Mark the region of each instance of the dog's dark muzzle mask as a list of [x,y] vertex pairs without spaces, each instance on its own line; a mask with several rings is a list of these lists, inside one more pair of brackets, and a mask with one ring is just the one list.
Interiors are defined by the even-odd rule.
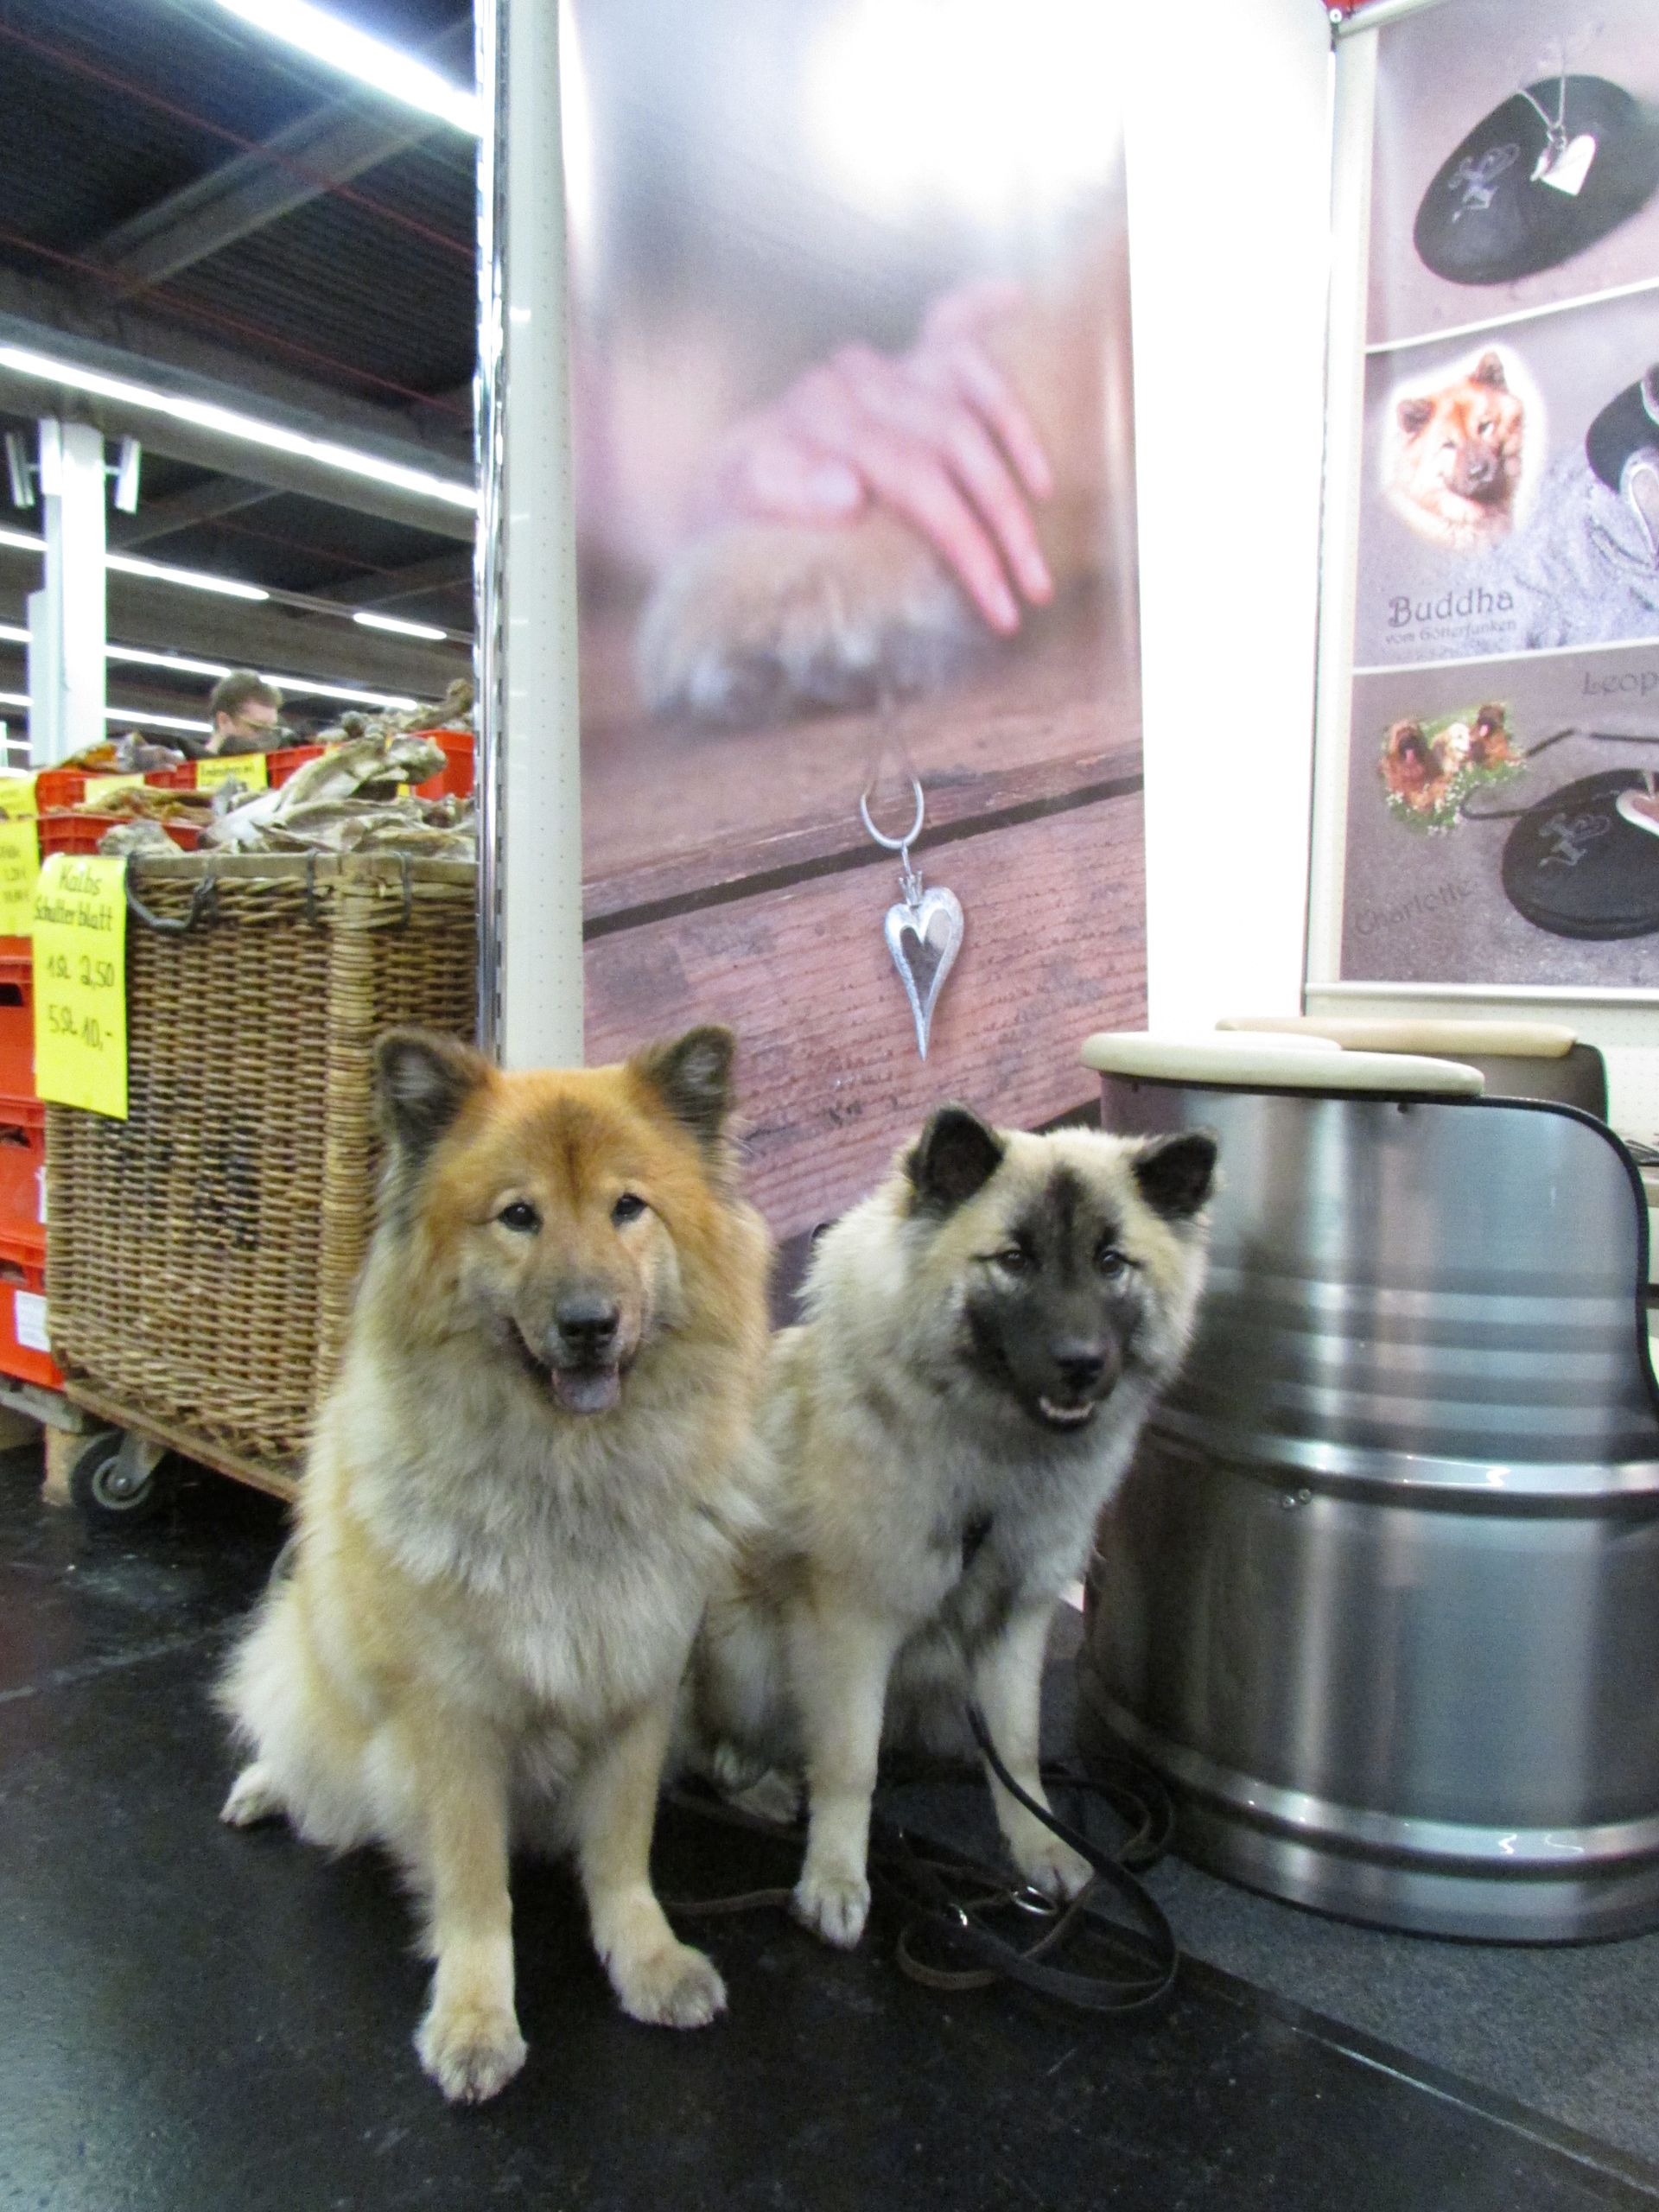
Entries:
[[970,1314],[973,1364],[982,1378],[1015,1400],[1026,1414],[1042,1428],[1056,1433],[1085,1430],[1121,1378],[1125,1363],[1125,1342],[1120,1329],[1109,1325],[1059,1325],[1039,1308]]

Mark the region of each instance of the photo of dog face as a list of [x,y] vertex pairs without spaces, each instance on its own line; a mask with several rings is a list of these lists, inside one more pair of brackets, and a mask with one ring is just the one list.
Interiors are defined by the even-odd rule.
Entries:
[[1503,537],[1512,526],[1525,463],[1524,439],[1528,410],[1513,389],[1503,358],[1491,348],[1465,372],[1429,391],[1404,394],[1396,400],[1388,467],[1388,491],[1395,510],[1418,535],[1459,551],[1478,550]]

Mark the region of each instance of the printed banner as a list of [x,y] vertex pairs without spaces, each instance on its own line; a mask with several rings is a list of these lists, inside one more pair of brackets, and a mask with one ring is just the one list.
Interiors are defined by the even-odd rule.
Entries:
[[1659,49],[1649,0],[1607,0],[1592,18],[1565,18],[1551,0],[1452,0],[1378,31],[1375,129],[1341,911],[1326,938],[1336,981],[1481,986],[1659,988]]
[[1039,1122],[1088,1100],[1077,1046],[1088,1031],[1145,1021],[1145,923],[1127,226],[1114,13],[1033,0],[1014,20],[999,0],[807,0],[774,10],[729,0],[677,10],[651,0],[575,0],[574,35],[563,41],[580,593],[588,1054],[603,1061],[677,1024],[715,1018],[738,1032],[750,1187],[780,1236],[801,1235],[868,1188],[934,1103],[957,1096],[1001,1122]]

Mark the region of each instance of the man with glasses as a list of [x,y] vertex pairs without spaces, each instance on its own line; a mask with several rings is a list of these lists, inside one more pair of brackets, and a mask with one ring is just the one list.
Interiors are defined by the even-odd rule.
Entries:
[[251,671],[235,671],[221,679],[211,694],[208,701],[213,731],[206,748],[210,755],[235,755],[270,750],[281,741],[279,718],[283,699],[276,687]]

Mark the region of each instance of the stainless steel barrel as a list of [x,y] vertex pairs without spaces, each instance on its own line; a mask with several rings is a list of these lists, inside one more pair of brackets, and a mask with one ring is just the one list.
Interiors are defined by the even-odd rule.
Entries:
[[1126,1133],[1214,1128],[1223,1161],[1210,1280],[1194,1347],[1103,1526],[1090,1581],[1079,1708],[1086,1746],[1126,1745],[1165,1776],[1179,1801],[1179,1848],[1220,1873],[1315,1909],[1393,1928],[1489,1939],[1565,1942],[1659,1926],[1659,1414],[1637,1287],[1646,1281],[1646,1211],[1630,1159],[1604,1127],[1573,1109],[1496,1100],[1414,1100],[1249,1090],[1106,1077],[1103,1125]]

